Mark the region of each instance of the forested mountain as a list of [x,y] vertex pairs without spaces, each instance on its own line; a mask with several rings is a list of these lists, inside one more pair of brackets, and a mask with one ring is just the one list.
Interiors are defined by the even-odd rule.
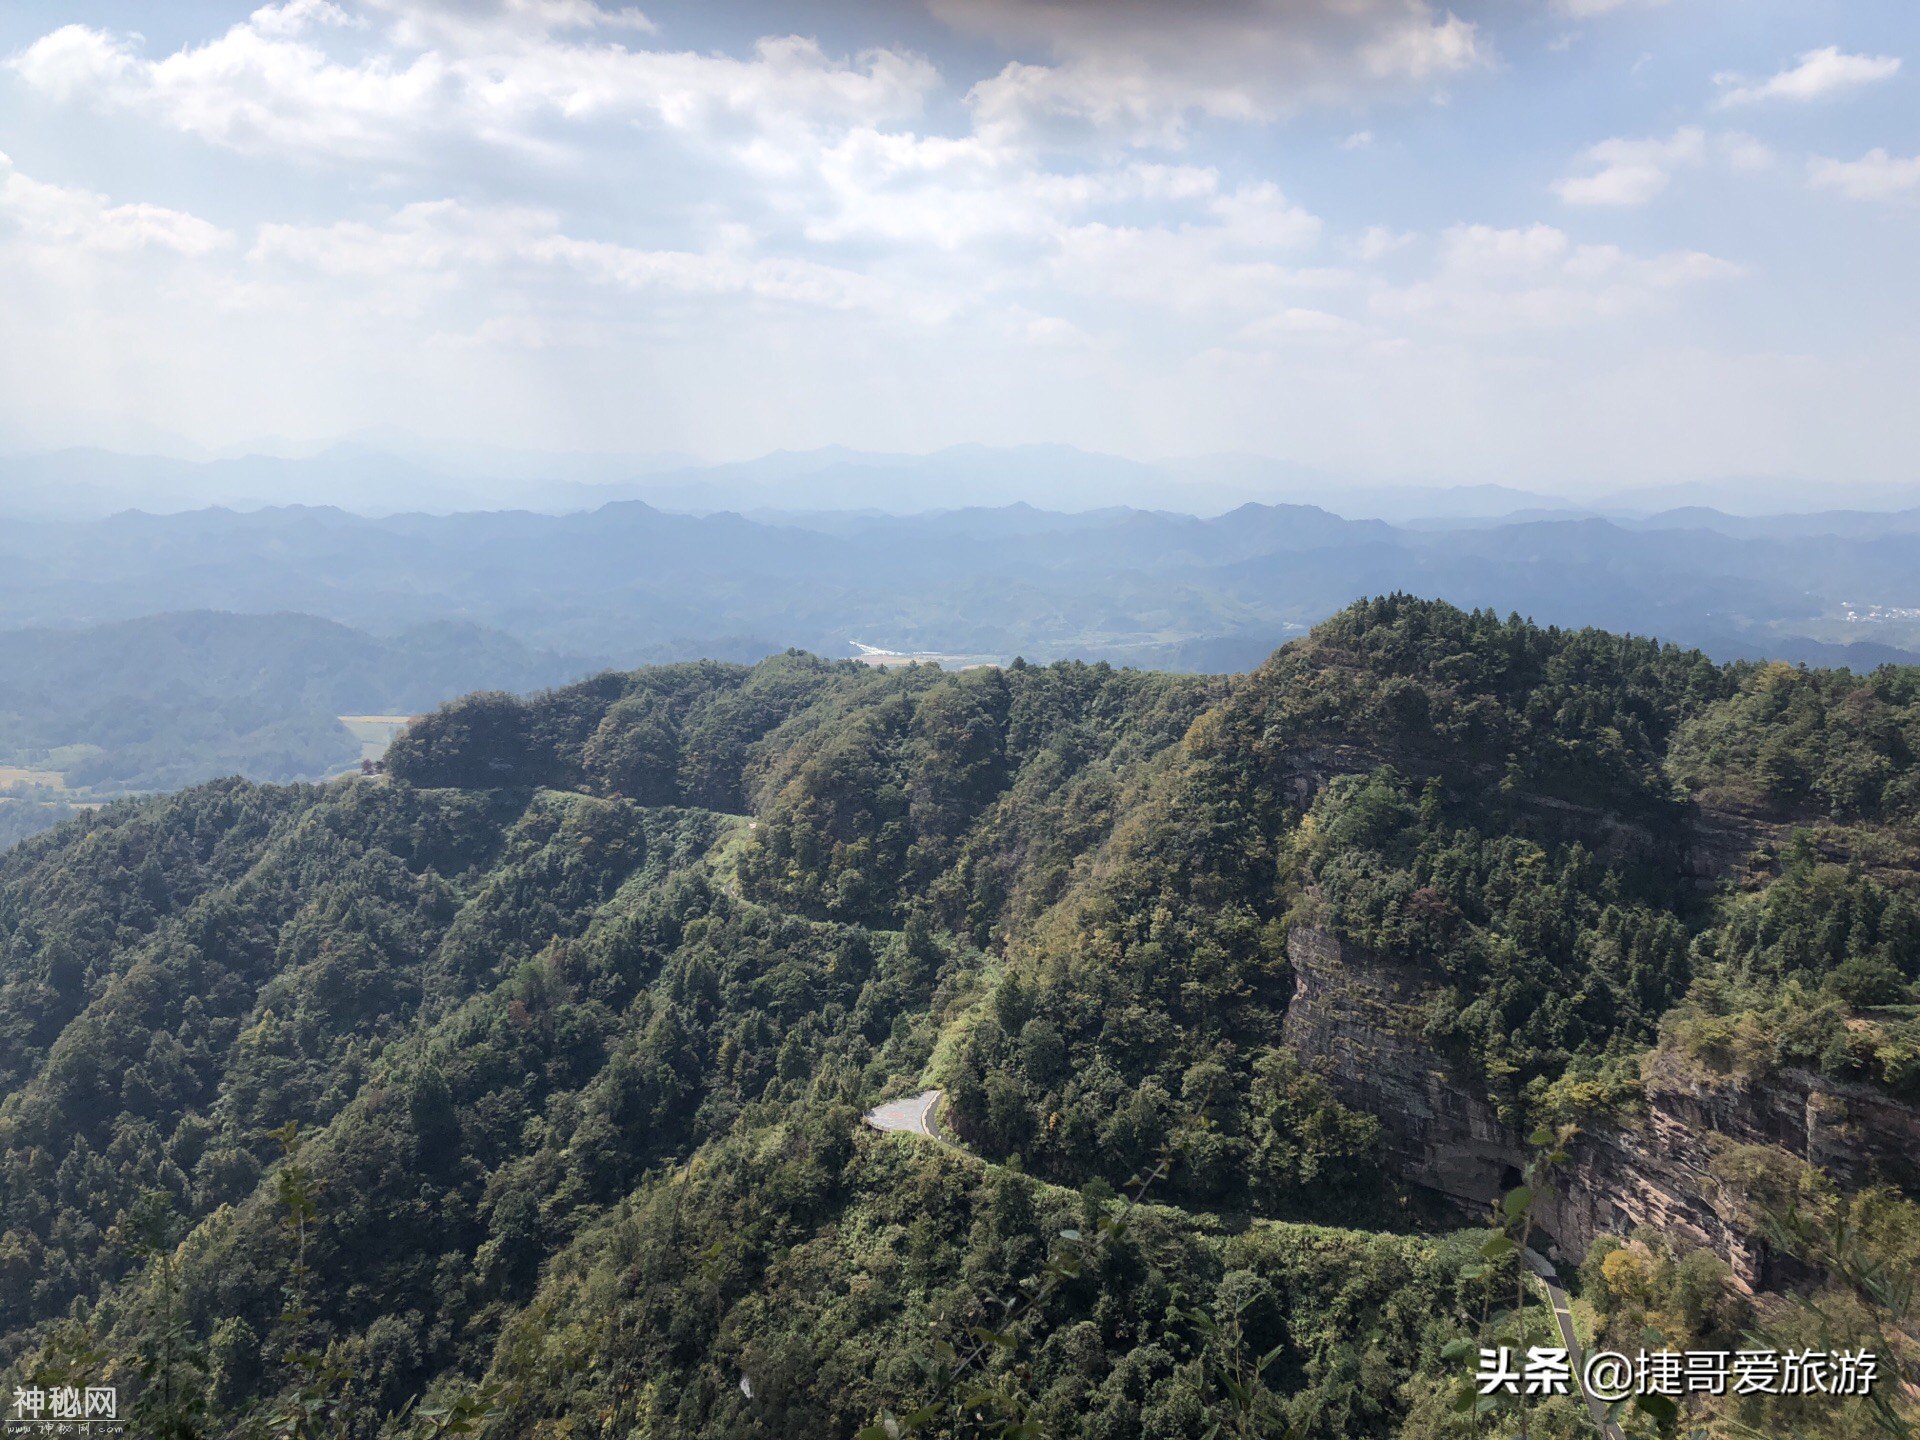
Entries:
[[[1499,1195],[1557,1246],[1592,1339],[1734,1349],[1750,1334],[1821,1346],[1913,1328],[1885,1308],[1920,1257],[1911,1139],[1920,1135],[1920,672],[1810,673],[1395,597],[1353,606],[1232,680],[1063,664],[879,670],[789,652],[751,667],[705,662],[610,674],[528,699],[480,693],[422,719],[393,747],[389,779],[275,787],[228,780],[79,817],[0,859],[0,1384],[105,1367],[155,1436],[486,1434],[493,1437],[850,1436],[886,1412],[937,1435],[1435,1437],[1486,1434],[1463,1356],[1500,1333],[1518,1262],[1480,1218]],[[1692,1397],[1689,1423],[1841,1437],[1877,1433],[1865,1402]],[[863,1130],[866,1106],[935,1084],[955,1143]],[[1582,1434],[1586,1415],[1565,1399],[1534,1407],[1531,1434]],[[940,1367],[979,1349],[965,1388],[942,1389]],[[1657,1408],[1623,1417],[1637,1434],[1673,1423]],[[1513,1185],[1548,1150],[1536,1193]],[[1031,1316],[995,1298],[1040,1293]]]
[[24,521],[0,528],[0,614],[22,630],[0,631],[0,845],[84,803],[231,774],[269,781],[324,778],[358,754],[338,715],[416,712],[473,689],[533,690],[606,668],[705,657],[751,662],[790,646],[839,657],[859,645],[956,663],[1073,658],[1200,673],[1250,670],[1279,644],[1367,593],[1407,589],[1572,625],[1596,625],[1699,645],[1716,659],[1773,658],[1867,670],[1920,657],[1920,532],[1907,517],[1851,514],[1743,521],[1698,512],[1627,524],[1587,518],[1472,523],[1422,529],[1346,519],[1307,505],[1247,505],[1211,519],[1119,507],[1066,515],[1015,505],[906,516],[872,513],[676,514],[633,501],[568,515],[509,512],[367,517],[330,509],[124,514],[93,522]]

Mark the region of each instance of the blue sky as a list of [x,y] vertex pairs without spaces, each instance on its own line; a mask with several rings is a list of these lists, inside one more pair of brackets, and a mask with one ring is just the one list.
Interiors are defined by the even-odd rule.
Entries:
[[265,7],[15,0],[0,23],[0,442],[222,448],[270,435],[311,442],[383,427],[518,448],[739,455],[836,443],[882,450],[1053,441],[1144,457],[1247,451],[1369,481],[1499,481],[1557,491],[1748,474],[1829,483],[1915,479],[1920,159],[1920,15],[1908,0],[1488,0],[1451,9],[1422,0],[979,0],[617,6],[578,0],[299,0]]

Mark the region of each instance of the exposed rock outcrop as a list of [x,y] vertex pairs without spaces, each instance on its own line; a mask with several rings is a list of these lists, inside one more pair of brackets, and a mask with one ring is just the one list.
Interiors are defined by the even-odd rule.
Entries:
[[1418,972],[1348,946],[1320,927],[1297,924],[1289,934],[1289,954],[1296,990],[1284,1023],[1284,1039],[1306,1062],[1323,1073],[1342,1103],[1380,1117],[1386,1142],[1401,1174],[1415,1183],[1461,1202],[1484,1207],[1511,1184],[1523,1157],[1518,1141],[1471,1086],[1465,1085],[1421,1034],[1417,1003],[1428,982]]
[[[1556,1193],[1542,1198],[1538,1218],[1561,1251],[1577,1260],[1598,1235],[1652,1227],[1722,1255],[1742,1284],[1756,1289],[1768,1283],[1773,1261],[1741,1189],[1722,1179],[1744,1148],[1749,1166],[1818,1165],[1845,1186],[1888,1181],[1911,1187],[1920,1179],[1920,1113],[1882,1094],[1793,1069],[1755,1080],[1697,1073],[1679,1064],[1654,1064],[1644,1076],[1644,1110],[1630,1118],[1589,1123],[1577,1138]],[[1296,989],[1283,1031],[1288,1044],[1325,1077],[1342,1102],[1380,1117],[1391,1154],[1404,1177],[1479,1213],[1516,1179],[1526,1158],[1523,1138],[1502,1124],[1481,1093],[1421,1033],[1421,1000],[1431,984],[1419,970],[1345,944],[1319,927],[1296,924],[1288,939]]]

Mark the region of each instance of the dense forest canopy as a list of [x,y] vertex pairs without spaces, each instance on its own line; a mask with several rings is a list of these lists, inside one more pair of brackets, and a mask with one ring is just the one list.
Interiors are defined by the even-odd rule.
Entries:
[[[274,787],[227,780],[78,817],[0,858],[0,1358],[10,1383],[99,1355],[164,1435],[249,1435],[304,1404],[326,1435],[408,1435],[430,1408],[472,1404],[493,1436],[840,1436],[927,1399],[931,1341],[993,1323],[988,1300],[1046,1272],[1062,1233],[1114,1235],[1050,1290],[1044,1322],[988,1369],[1046,1435],[1204,1437],[1227,1404],[1222,1347],[1261,1355],[1258,1434],[1462,1436],[1460,1345],[1482,1335],[1485,1227],[1398,1174],[1377,1116],[1348,1104],[1282,1033],[1296,985],[1288,938],[1304,926],[1421,976],[1419,1034],[1505,1126],[1634,1116],[1647,1064],[1746,1079],[1793,1068],[1902,1106],[1920,1103],[1915,672],[1807,673],[1393,596],[1354,607],[1232,680],[1069,664],[885,671],[788,652],[752,666],[699,662],[611,674],[528,698],[479,693],[420,720],[392,748],[388,779]],[[1729,1346],[1767,1317],[1713,1253],[1636,1233],[1593,1248],[1581,1290],[1596,1326]],[[1860,1214],[1884,1264],[1912,1266],[1920,1221],[1887,1178],[1805,1174],[1809,1212]],[[954,1146],[862,1129],[869,1104],[937,1084]],[[1864,1435],[1857,1406],[1794,1421]],[[1705,1415],[1778,1429],[1760,1400]],[[1580,1433],[1572,1405],[1539,1414],[1540,1433]],[[1142,1204],[1118,1200],[1169,1157]]]

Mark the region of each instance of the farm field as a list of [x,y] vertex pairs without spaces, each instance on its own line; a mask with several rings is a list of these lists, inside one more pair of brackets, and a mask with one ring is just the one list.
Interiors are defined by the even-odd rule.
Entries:
[[66,789],[66,779],[60,772],[5,765],[0,765],[0,790],[5,790],[16,786],[41,789],[62,790]]
[[381,761],[394,738],[416,717],[401,715],[345,715],[336,717],[361,744],[361,760]]
[[980,654],[959,654],[932,652],[904,652],[889,650],[854,641],[852,645],[858,653],[853,658],[864,664],[878,668],[900,668],[917,664],[936,665],[945,670],[959,670],[998,666],[1002,663],[999,656]]

